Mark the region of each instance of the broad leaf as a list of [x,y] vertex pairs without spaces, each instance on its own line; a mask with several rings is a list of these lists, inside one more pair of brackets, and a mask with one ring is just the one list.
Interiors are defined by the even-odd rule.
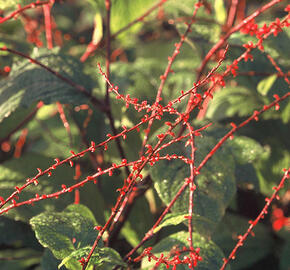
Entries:
[[265,150],[259,143],[252,139],[248,137],[241,136],[237,136],[230,140],[228,142],[228,146],[229,145],[236,161],[240,164],[252,163],[261,157],[265,151]]
[[260,81],[257,87],[257,90],[261,95],[266,96],[269,91],[275,82],[277,78],[277,75],[275,74],[273,75],[272,75]]
[[[40,100],[47,104],[57,101],[63,103],[78,104],[85,103],[89,100],[82,93],[67,83],[57,77],[45,69],[27,60],[22,59],[19,63],[13,64],[11,72],[7,78],[0,81],[0,121],[1,121],[20,106],[27,107],[33,103]],[[35,49],[35,50],[31,57],[34,58],[73,82],[88,88],[89,90],[90,82],[88,77],[82,73],[82,65],[78,60],[70,56],[61,54],[58,50],[49,51],[45,50]]]
[[[215,223],[221,219],[227,206],[235,192],[234,161],[231,153],[229,147],[225,146],[219,150],[205,166],[195,180],[197,187],[194,196],[194,213]],[[184,182],[186,177],[189,177],[189,166],[180,160],[158,161],[158,166],[154,166],[151,170],[151,175],[156,189],[162,201],[167,205],[172,200]],[[209,136],[201,138],[196,136],[195,143],[197,149],[196,154],[196,166],[201,162],[204,157],[212,148],[216,144],[217,140]],[[182,213],[187,213],[188,209],[188,199],[189,193],[187,189],[177,200],[172,209],[173,212]],[[173,146],[166,150],[166,153],[182,154],[189,157],[190,153],[188,149],[184,150],[183,144],[173,144]],[[209,234],[213,231],[208,231],[207,234]]]
[[[193,217],[193,226],[194,230],[200,232],[202,235],[207,236],[209,231],[210,232],[214,230],[215,224],[208,219],[204,217],[194,214]],[[160,224],[160,225],[155,228],[154,233],[158,232],[160,230],[165,227],[171,226],[175,226],[183,222],[186,226],[188,222],[184,217],[184,214],[174,213],[170,213],[165,216],[165,217]]]
[[81,247],[85,247],[93,243],[98,233],[94,229],[96,222],[93,215],[88,208],[82,205],[70,205],[62,212],[46,212],[34,217],[29,221],[32,227],[40,244],[45,247],[50,249],[54,256],[58,259],[63,259]]
[[226,118],[237,116],[241,117],[246,116],[252,114],[254,110],[260,109],[264,105],[262,98],[255,94],[250,90],[246,88],[237,87],[231,88],[233,87],[226,87],[215,93],[213,99],[210,103],[206,115],[207,117],[214,120],[222,120]]

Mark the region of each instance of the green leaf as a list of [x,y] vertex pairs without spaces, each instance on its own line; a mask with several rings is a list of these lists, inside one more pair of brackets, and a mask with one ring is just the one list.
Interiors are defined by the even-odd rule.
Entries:
[[[253,263],[257,262],[266,256],[272,251],[273,247],[273,240],[270,232],[266,226],[262,224],[257,224],[254,229],[255,237],[248,236],[242,247],[239,248],[236,255],[236,259],[230,262],[231,267],[233,270],[244,269],[251,266]],[[228,256],[238,241],[238,235],[244,234],[249,226],[248,220],[239,216],[232,214],[227,213],[224,218],[213,235],[212,239],[223,251],[226,256]]]
[[282,111],[281,116],[282,120],[284,124],[288,124],[290,120],[290,102],[288,102]]
[[97,235],[96,231],[94,229],[96,222],[92,214],[89,209],[82,205],[70,205],[62,212],[45,212],[37,216],[33,217],[30,221],[33,230],[35,231],[36,237],[42,246],[50,249],[54,256],[58,259],[63,259],[79,248],[92,244]]
[[210,101],[208,109],[206,113],[206,117],[215,120],[222,120],[229,117],[237,116],[241,117],[246,116],[252,114],[254,110],[261,108],[264,104],[262,98],[252,93],[254,92],[246,88],[238,87],[226,87],[214,94],[214,98]]
[[222,25],[226,22],[227,14],[224,4],[224,1],[222,0],[215,0],[214,4],[215,14],[217,21]]
[[242,136],[237,136],[233,138],[234,139],[228,141],[228,144],[231,148],[233,154],[236,161],[240,164],[252,163],[258,159],[265,153],[265,149],[256,141],[255,140],[248,137]]
[[37,265],[39,264],[41,256],[42,255],[40,251],[36,251],[32,249],[26,248],[19,248],[9,249],[6,247],[5,249],[1,249],[0,252],[0,269],[7,270],[31,269],[32,269]]
[[24,246],[32,248],[36,250],[41,250],[41,247],[35,238],[34,234],[29,225],[24,223],[20,221],[15,221],[9,218],[2,216],[0,218],[0,244],[2,245],[13,246],[19,246],[20,244]]
[[[158,226],[154,229],[154,233],[156,233],[163,228],[169,226],[175,226],[179,224],[184,223],[186,226],[188,221],[184,218],[185,214],[173,213],[168,213],[162,221],[159,226]],[[194,214],[193,217],[193,226],[195,231],[201,232],[202,235],[207,235],[208,232],[213,231],[215,224],[208,219],[204,217]]]
[[257,86],[257,90],[261,95],[266,96],[269,91],[274,84],[277,78],[277,75],[275,74],[273,75],[272,75],[260,81],[258,85]]
[[[195,182],[197,186],[194,197],[194,213],[216,224],[222,217],[227,206],[235,192],[234,161],[228,146],[224,146],[211,158],[196,178]],[[158,162],[158,166],[154,166],[151,170],[151,176],[158,194],[163,202],[168,205],[183,184],[185,178],[189,177],[189,167],[183,162],[179,160],[164,160]],[[204,136],[203,138],[197,137],[194,142],[197,148],[196,154],[196,166],[201,162],[205,155],[209,153],[213,146],[217,143],[216,139],[210,136]],[[173,206],[172,211],[176,213],[187,213],[188,209],[188,199],[189,193],[187,188],[186,191],[181,195]],[[166,150],[165,154],[170,154],[174,153],[178,155],[180,154],[190,157],[189,149],[184,150],[182,142],[174,145]],[[207,234],[212,233],[209,225]]]
[[[26,60],[21,59],[21,61],[15,64],[13,64],[11,72],[7,78],[0,81],[0,122],[18,107],[28,107],[33,103],[40,100],[47,104],[48,104],[58,101],[62,103],[79,104],[85,103],[89,100],[85,96],[74,88],[43,68]],[[45,49],[36,49],[31,56],[68,79],[87,88],[90,88],[90,81],[88,77],[82,73],[82,65],[78,60],[70,56],[61,54],[57,49],[49,51]]]
[[[118,252],[111,248],[106,247],[104,248],[99,248],[97,247],[92,255],[92,256],[88,265],[88,267],[93,267],[91,266],[98,267],[107,267],[122,266],[126,267],[126,264],[123,262],[121,257]],[[64,265],[69,269],[81,269],[81,264],[77,261],[88,255],[91,249],[90,245],[89,247],[84,247],[77,250],[73,252],[67,257],[63,259],[61,263],[58,267],[60,270],[60,267]]]
[[[202,261],[199,261],[197,265],[194,269],[199,270],[209,270],[218,269],[222,266],[223,262],[223,258],[224,256],[220,248],[211,241],[203,237],[196,233],[193,233],[193,242],[195,248],[200,248],[200,256],[202,257]],[[163,255],[164,253],[164,257],[167,256],[172,249],[173,246],[176,246],[181,249],[185,246],[188,246],[188,232],[182,231],[171,235],[162,240],[156,245],[153,247],[152,252],[155,256],[160,257],[162,252]],[[152,269],[156,262],[152,258],[150,263],[147,257],[145,257],[142,262],[142,269]],[[180,270],[184,269],[188,269],[188,265],[177,265],[176,269]],[[158,269],[166,269],[165,265],[161,264]],[[187,254],[182,254],[180,258],[182,258]]]
[[94,25],[95,23],[94,30],[92,39],[92,43],[94,44],[98,44],[101,40],[103,36],[103,25],[102,18],[100,13],[96,13],[94,20]]
[[[53,255],[51,251],[47,248],[44,251],[41,262],[41,268],[42,270],[46,270],[57,269],[58,266],[60,262],[60,260],[57,260]],[[61,268],[64,269],[64,268],[65,267]]]

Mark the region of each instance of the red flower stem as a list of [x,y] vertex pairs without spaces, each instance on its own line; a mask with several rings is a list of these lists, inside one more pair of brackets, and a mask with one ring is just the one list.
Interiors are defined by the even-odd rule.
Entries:
[[[229,133],[225,135],[204,159],[201,163],[197,169],[195,169],[195,175],[196,173],[197,175],[207,162],[228,138],[233,135],[234,131],[235,132],[242,127],[248,124],[250,121],[254,119],[259,115],[263,113],[271,108],[283,100],[290,96],[290,92],[287,93],[287,94],[271,103],[263,108],[263,109],[259,111],[255,111],[254,115],[250,117],[238,126],[232,129]],[[152,228],[146,233],[144,237],[139,244],[130,251],[124,258],[125,260],[129,260],[130,256],[136,251],[147,241],[151,238],[152,238],[154,234],[154,230],[161,222],[165,216],[169,211],[177,199],[183,192],[190,182],[186,181],[185,181],[172,200],[168,205]]]
[[37,8],[35,7],[45,5],[50,3],[52,1],[45,1],[41,2],[37,1],[33,3],[31,3],[23,7],[20,7],[16,10],[5,17],[4,18],[0,18],[0,24],[5,22],[11,19],[16,17],[19,14],[23,12],[28,9]]
[[[245,19],[240,23],[234,27],[229,30],[223,37],[221,37],[219,41],[212,47],[203,60],[201,65],[198,71],[197,81],[198,81],[202,74],[207,64],[210,59],[224,44],[229,37],[234,33],[238,31],[244,26],[252,20],[268,9],[284,0],[272,0],[272,1],[268,3],[262,7],[258,9],[252,14]],[[189,100],[186,111],[187,113],[190,109],[191,103],[191,101],[193,98],[192,96]]]
[[224,262],[220,270],[224,270],[227,265],[229,261],[235,258],[235,255],[239,247],[243,246],[243,244],[246,239],[253,229],[261,219],[263,219],[265,214],[267,214],[269,206],[273,201],[275,199],[279,199],[278,194],[278,193],[282,187],[283,188],[285,180],[290,178],[289,177],[290,169],[289,167],[285,172],[278,186],[273,188],[275,190],[270,198],[266,198],[266,203],[264,207],[260,213],[254,221],[249,221],[250,225],[245,234],[243,235],[238,236],[239,240],[235,247],[233,249],[228,257],[229,258],[224,258]]
[[6,51],[13,54],[17,55],[23,58],[25,58],[29,60],[33,63],[43,68],[54,75],[55,76],[71,86],[81,93],[82,93],[87,97],[88,97],[92,104],[102,111],[102,112],[106,112],[107,109],[105,105],[99,100],[90,94],[91,93],[82,86],[63,76],[57,72],[42,63],[35,59],[31,58],[31,57],[13,49],[12,49],[5,47],[0,47],[0,51]]
[[271,57],[267,52],[266,55],[270,62],[274,67],[277,71],[278,72],[278,76],[284,77],[285,82],[289,85],[290,85],[290,82],[288,78],[288,75],[282,71],[282,70],[273,58],[274,57]]
[[[107,26],[106,43],[106,75],[108,79],[109,82],[110,79],[110,69],[111,47],[111,34],[110,30],[111,24],[110,26],[111,8],[111,0],[105,0],[106,14],[106,28]],[[106,82],[106,89],[105,104],[107,109],[106,112],[107,117],[108,117],[111,129],[114,136],[118,134],[117,130],[115,126],[115,121],[111,110],[109,92],[109,88],[110,86],[108,82]],[[116,137],[116,140],[115,140],[117,148],[119,152],[121,159],[126,159],[126,156],[119,137]],[[127,166],[125,169],[127,176],[129,176],[130,172]]]
[[[138,169],[134,175],[131,173],[127,179],[126,181],[130,180],[129,181],[129,183],[125,190],[123,190],[118,198],[116,203],[109,218],[103,228],[100,230],[98,235],[87,257],[83,263],[82,266],[82,270],[85,270],[92,255],[94,251],[97,246],[99,241],[104,233],[109,227],[112,221],[117,222],[118,220],[114,219],[118,212],[123,200],[128,196],[129,196],[136,182],[136,180],[139,176],[141,172],[148,162],[153,155],[154,153],[165,139],[166,135],[159,139],[159,140],[152,152],[149,153],[149,154],[138,167]],[[169,128],[170,132],[173,129],[174,125]],[[131,177],[132,175],[132,179],[130,179]],[[175,127],[177,124],[176,122]]]
[[51,15],[51,8],[50,4],[45,4],[44,6],[43,4],[43,9],[45,25],[45,30],[47,43],[47,47],[48,49],[52,49],[53,47],[52,32]]
[[[157,144],[149,157],[150,158],[155,151],[159,148],[159,146],[167,136],[172,130],[174,128],[182,121],[187,117],[185,115],[183,119],[183,115],[179,115],[181,116],[176,120],[174,124],[172,124],[168,130],[164,135],[165,136],[161,138]],[[200,85],[207,81],[207,80],[213,73],[221,64],[224,59],[225,55],[227,51],[227,47],[226,49],[223,56],[218,63],[218,65],[211,70],[208,74],[205,79],[200,82]],[[103,234],[106,229],[109,225],[109,223],[110,223],[112,219],[114,223],[118,220],[112,217],[117,213],[117,210],[114,211],[108,221],[103,228],[105,230],[98,232],[102,234]],[[134,181],[136,180],[134,179],[130,182],[130,186],[133,182],[132,186],[127,188],[127,192],[126,196],[129,196],[131,190],[135,184]],[[115,209],[119,208],[120,204],[121,205],[122,193],[116,204],[114,208]],[[98,240],[97,238],[92,249],[96,249],[95,248],[97,245],[100,238]],[[109,81],[106,76],[102,71],[99,65],[100,71],[100,73],[104,76],[107,81]],[[140,173],[143,168],[143,167],[135,174],[137,175]],[[153,117],[157,117],[153,115],[146,119],[149,120]],[[145,160],[144,165],[145,166],[148,161],[149,160]],[[167,104],[169,105],[165,106],[171,108],[172,105]],[[112,90],[116,89],[111,84],[109,85],[113,87]],[[176,102],[180,102],[180,99],[177,99]],[[187,94],[189,94],[191,90],[189,90]],[[198,86],[196,86],[192,89],[194,89]],[[187,93],[183,94],[185,96],[186,94]],[[117,94],[119,94],[116,90]],[[88,255],[92,254],[91,252],[90,254]],[[93,252],[92,250],[90,251]]]
[[203,71],[208,62],[215,52],[222,47],[226,40],[234,33],[238,31],[244,26],[252,20],[264,12],[268,9],[277,4],[280,2],[284,1],[282,0],[272,0],[272,1],[268,3],[262,7],[258,9],[252,14],[246,18],[240,23],[228,31],[211,49],[205,57],[200,68],[199,67],[199,72],[201,75]]
[[[34,178],[29,178],[26,180],[26,184],[25,184],[20,187],[15,187],[16,191],[15,191],[5,200],[1,200],[0,209],[8,202],[15,198],[17,196],[27,187],[33,184],[38,186],[38,179],[42,176],[47,174],[50,175],[53,170],[62,165],[66,163],[69,163],[72,159],[80,157],[82,157],[85,153],[96,150],[94,146],[91,146],[91,147],[85,150],[71,156],[61,161],[57,159],[55,159],[55,164],[43,171],[40,169],[38,169],[38,174],[33,177]],[[0,215],[5,212],[6,212],[14,207],[12,207],[10,207],[14,205],[11,205],[0,211]],[[27,204],[27,203],[23,202],[18,204],[15,207],[19,205]]]
[[226,29],[230,29],[233,26],[235,17],[236,17],[238,4],[239,1],[237,0],[231,0],[231,3],[229,11],[226,25]]
[[65,128],[69,138],[69,143],[71,148],[72,147],[73,141],[70,127],[69,123],[66,118],[66,117],[62,104],[60,102],[56,102],[57,108],[59,115],[64,127]]
[[290,92],[288,92],[280,98],[280,97],[268,105],[264,105],[263,109],[262,109],[259,111],[255,111],[252,116],[251,116],[247,119],[237,126],[232,128],[231,131],[226,134],[213,148],[207,155],[200,164],[197,169],[197,171],[200,171],[203,167],[213,155],[222,145],[222,144],[238,130],[248,124],[250,121],[255,120],[257,121],[259,115],[263,113],[276,105],[282,101],[286,99],[290,96]]
[[150,230],[146,233],[144,237],[137,246],[135,246],[129,253],[128,252],[124,258],[124,260],[126,260],[130,261],[131,260],[131,256],[146,242],[153,237],[154,233],[154,229],[158,226],[166,215],[170,210],[176,201],[181,195],[184,191],[188,185],[189,184],[185,181],[172,200],[168,205],[166,208],[162,213],[156,222]]
[[[158,89],[155,101],[155,103],[159,103],[161,100],[161,95],[166,81],[168,77],[170,72],[172,72],[172,67],[173,63],[177,56],[180,52],[180,50],[187,36],[191,31],[191,27],[195,20],[195,19],[198,9],[202,6],[199,0],[198,2],[195,6],[190,22],[187,24],[187,28],[185,32],[181,37],[179,43],[175,44],[175,49],[171,57],[168,57],[168,64],[165,70],[163,75],[160,76],[161,81]],[[145,145],[146,145],[148,140],[152,125],[154,121],[154,117],[153,119],[149,121],[148,126],[145,133],[140,154],[141,155],[143,154]],[[157,112],[155,110],[151,112],[151,115],[153,115]]]
[[[125,166],[133,166],[136,164],[142,164],[142,160],[137,160],[139,161],[128,163],[122,163],[118,165],[114,164],[114,165],[104,170],[100,170],[96,173],[92,175],[87,177],[80,182],[69,187],[63,187],[62,190],[49,194],[45,195],[41,195],[35,194],[37,196],[28,200],[17,203],[15,199],[21,192],[25,188],[35,182],[37,178],[49,172],[49,170],[44,171],[40,172],[37,176],[32,179],[27,179],[27,183],[21,187],[15,187],[16,191],[6,201],[1,199],[2,204],[0,208],[5,205],[8,201],[12,200],[13,203],[0,211],[0,215],[6,213],[10,210],[23,205],[28,205],[46,199],[57,198],[61,195],[65,193],[70,192],[81,187],[85,184],[92,181],[96,181],[99,176],[112,172],[117,169],[121,168]],[[179,159],[187,163],[189,163],[185,157],[181,156],[172,155],[169,159]],[[58,162],[51,167],[55,168],[63,164],[63,162]],[[168,156],[160,157],[160,160],[168,160]],[[66,160],[66,162],[70,162],[71,158]],[[36,186],[39,183],[35,183]]]
[[195,173],[195,166],[194,168],[195,160],[195,136],[193,131],[193,127],[191,127],[187,122],[187,128],[190,136],[189,143],[191,147],[191,159],[190,157],[191,162],[189,166],[190,166],[190,171],[189,186],[189,199],[188,216],[189,214],[188,223],[188,228],[189,238],[188,238],[190,250],[194,251],[193,242],[193,214],[194,196],[194,192],[196,188],[194,182],[196,174]]
[[23,147],[25,143],[28,132],[28,129],[26,128],[24,129],[23,129],[19,138],[16,144],[15,145],[14,158],[20,158],[22,151]]
[[[105,146],[111,141],[119,137],[124,135],[128,132],[138,129],[144,123],[148,121],[152,118],[158,116],[158,115],[146,118],[145,118],[140,122],[134,126],[128,129],[124,129],[123,131],[118,134],[114,136],[110,135],[109,138],[96,146],[91,146],[90,148],[83,151],[64,160],[58,163],[38,174],[31,179],[28,179],[26,184],[19,188],[14,192],[5,200],[3,200],[0,205],[0,209],[9,201],[11,200],[24,189],[28,186],[36,181],[41,176],[49,173],[58,166],[68,162],[75,157],[81,156],[85,153],[93,150],[100,147]],[[209,77],[214,73],[221,64],[224,59],[226,50],[223,56],[218,63],[218,65],[212,69],[204,79],[197,85],[196,85],[191,89],[184,93],[178,98],[170,104],[163,108],[164,109],[168,108],[172,109],[172,104],[179,102],[183,98],[190,93],[200,85],[206,82]],[[20,56],[24,55],[24,57],[30,59],[30,57],[23,54],[19,52],[15,51],[17,55],[20,54]],[[113,91],[120,95],[114,87],[110,84]],[[103,74],[99,64],[100,71],[107,81],[106,74]],[[181,118],[173,127],[174,127],[183,119]],[[131,100],[132,104],[136,107],[136,103]],[[8,50],[5,48],[0,48],[0,50]],[[140,108],[148,108],[143,106]],[[11,208],[4,210],[7,211]],[[126,98],[126,102],[129,102]],[[167,135],[163,137],[165,139]],[[15,50],[10,50],[13,52]],[[0,214],[4,212],[2,211]]]
[[[140,127],[144,122],[142,122],[142,121],[137,124],[129,129],[124,130],[120,133],[115,136],[111,136],[106,140],[96,145],[92,141],[91,146],[91,147],[71,156],[61,161],[60,162],[57,158],[55,164],[45,170],[40,172],[35,176],[32,178],[27,180],[26,184],[20,187],[17,187],[17,190],[10,195],[6,200],[2,200],[0,205],[0,209],[8,202],[14,198],[16,196],[24,189],[28,186],[35,183],[39,177],[43,176],[43,175],[51,173],[51,171],[55,169],[59,166],[69,162],[73,159],[78,157],[82,157],[85,153],[90,152],[94,152],[97,148],[104,147],[111,141],[116,139],[116,137],[120,137],[127,133],[132,131]],[[150,120],[150,118],[148,118],[145,122]],[[4,213],[0,210],[0,214]]]

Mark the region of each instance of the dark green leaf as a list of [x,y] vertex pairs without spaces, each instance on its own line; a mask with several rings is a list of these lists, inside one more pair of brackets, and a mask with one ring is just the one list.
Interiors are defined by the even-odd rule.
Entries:
[[288,241],[284,244],[283,249],[280,255],[281,255],[281,257],[279,266],[279,270],[289,270],[290,262],[289,253],[290,255],[290,242],[288,238]]
[[24,223],[20,221],[15,221],[1,215],[0,220],[0,243],[1,245],[16,246],[22,245],[36,250],[40,250],[42,248],[36,240],[34,234],[29,225]]
[[[43,254],[41,262],[41,268],[42,270],[46,270],[57,269],[57,268],[61,261],[56,259],[53,255],[51,251],[47,248],[46,248]],[[65,269],[66,268],[62,267],[61,270]]]
[[[194,208],[196,214],[215,223],[220,220],[224,213],[225,209],[235,192],[234,162],[233,157],[228,147],[225,146],[221,148],[205,166],[196,178],[195,182],[197,186],[194,197]],[[185,178],[189,176],[189,167],[183,162],[178,159],[173,161],[159,161],[158,166],[154,166],[151,170],[151,175],[156,189],[162,201],[167,204],[171,201],[183,183]],[[209,136],[202,137],[204,138],[196,137],[195,144],[197,148],[196,155],[196,164],[200,163],[204,157],[212,148],[216,144],[217,140]],[[187,213],[188,209],[188,188],[177,200],[172,209],[174,212]],[[168,153],[182,154],[187,156],[191,153],[185,151],[182,144],[175,144],[165,152]],[[211,234],[210,230],[207,234]]]
[[264,154],[265,150],[259,143],[252,139],[248,137],[241,136],[237,136],[233,138],[234,139],[228,141],[228,144],[231,148],[233,154],[236,161],[240,164],[252,163],[258,159]]
[[[213,231],[215,224],[208,219],[204,217],[194,214],[193,217],[193,224],[194,230],[195,230],[206,236],[209,232]],[[175,226],[183,222],[186,226],[188,221],[184,218],[185,214],[173,213],[168,213],[163,220],[160,224],[160,225],[155,228],[154,233],[158,232],[160,230],[165,227],[170,226]]]
[[10,249],[0,250],[0,269],[7,270],[11,270],[30,269],[36,265],[39,264],[41,256],[41,252],[37,251],[27,248],[21,248],[19,249]]
[[[0,82],[0,122],[17,108],[21,106],[28,107],[33,103],[40,100],[47,104],[57,101],[64,103],[80,104],[88,101],[84,95],[76,89],[55,76],[43,68],[26,60],[22,60],[12,66],[12,70],[8,77]],[[39,61],[68,79],[69,79],[76,83],[88,88],[90,80],[82,72],[82,65],[78,60],[70,56],[61,54],[58,50],[54,50],[48,51],[44,49],[42,50],[36,49],[31,58],[35,58]]]
[[260,81],[258,85],[257,86],[257,90],[261,95],[266,96],[269,91],[275,82],[277,78],[277,75],[275,74],[273,75],[272,75]]
[[241,117],[246,116],[252,114],[254,110],[259,109],[263,106],[263,102],[261,98],[256,93],[256,95],[250,90],[246,88],[237,87],[231,88],[233,87],[228,87],[221,90],[214,94],[214,97],[209,106],[206,115],[209,118],[215,120],[222,120],[229,117],[237,116]]

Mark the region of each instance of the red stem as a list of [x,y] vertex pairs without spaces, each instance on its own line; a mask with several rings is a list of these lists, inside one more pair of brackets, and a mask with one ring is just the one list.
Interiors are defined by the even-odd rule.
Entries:
[[285,173],[278,186],[273,188],[275,190],[270,198],[266,198],[266,203],[264,207],[260,213],[254,221],[249,221],[250,225],[245,234],[244,235],[240,235],[238,236],[239,240],[235,247],[233,249],[228,257],[224,259],[224,262],[220,270],[224,270],[230,260],[235,258],[235,255],[239,247],[241,247],[248,236],[252,231],[253,229],[261,219],[263,219],[265,214],[267,214],[269,206],[273,201],[275,199],[279,199],[278,195],[277,195],[280,189],[283,188],[285,180],[289,178],[290,168],[287,169],[289,170],[285,170]]
[[51,8],[50,4],[47,4],[43,5],[43,10],[45,22],[45,30],[46,34],[47,46],[48,49],[52,49],[53,47],[52,32],[51,15]]
[[33,3],[31,3],[23,7],[18,8],[18,9],[11,13],[7,16],[3,18],[0,18],[0,24],[5,22],[13,18],[24,11],[28,9],[35,8],[38,6],[49,4],[52,1],[45,1],[41,2],[37,1]]

